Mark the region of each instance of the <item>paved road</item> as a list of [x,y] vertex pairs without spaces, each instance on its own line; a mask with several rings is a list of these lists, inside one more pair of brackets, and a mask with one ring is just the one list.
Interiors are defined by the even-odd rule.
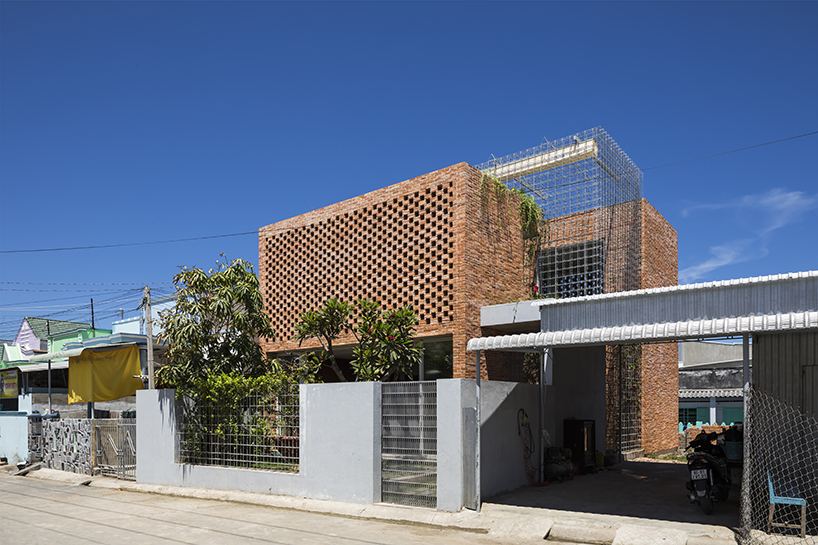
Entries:
[[235,503],[173,497],[95,488],[3,475],[0,479],[0,543],[9,545],[46,544],[72,545],[79,544],[134,544],[145,545],[178,543],[204,545],[213,544],[339,544],[346,545],[407,544],[496,545],[500,542],[485,535],[455,530],[360,520]]

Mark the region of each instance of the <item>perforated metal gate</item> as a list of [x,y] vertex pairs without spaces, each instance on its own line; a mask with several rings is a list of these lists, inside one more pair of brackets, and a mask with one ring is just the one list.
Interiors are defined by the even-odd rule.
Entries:
[[381,473],[383,502],[409,506],[437,508],[437,406],[436,385],[434,381],[383,383],[382,388],[382,452]]

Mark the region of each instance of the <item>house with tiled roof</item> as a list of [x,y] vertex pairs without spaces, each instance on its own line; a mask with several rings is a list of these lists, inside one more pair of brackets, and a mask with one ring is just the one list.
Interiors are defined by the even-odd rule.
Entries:
[[33,317],[25,317],[12,344],[18,346],[20,350],[22,359],[28,360],[32,356],[37,353],[47,352],[48,348],[48,337],[74,330],[83,330],[91,327],[90,323],[57,320]]

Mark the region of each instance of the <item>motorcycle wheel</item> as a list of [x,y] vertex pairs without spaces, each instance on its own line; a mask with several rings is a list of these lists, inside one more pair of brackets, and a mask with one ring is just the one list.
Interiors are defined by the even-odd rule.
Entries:
[[717,495],[717,499],[720,501],[725,501],[728,499],[729,493],[729,488],[725,485],[721,485],[719,488]]
[[712,514],[713,510],[713,501],[708,494],[699,498],[699,503],[704,513],[708,515]]

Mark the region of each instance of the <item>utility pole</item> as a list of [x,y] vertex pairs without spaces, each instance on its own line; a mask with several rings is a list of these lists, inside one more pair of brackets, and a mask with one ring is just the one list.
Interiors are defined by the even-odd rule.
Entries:
[[[48,414],[50,415],[52,412],[52,396],[51,373],[51,361],[49,358],[48,363]],[[47,336],[50,342],[50,320],[47,319]],[[49,345],[49,352],[51,351],[50,349],[51,347]],[[33,393],[32,398],[33,400]]]
[[95,328],[94,305],[93,298],[91,298],[91,328],[94,332]]
[[154,358],[153,349],[152,328],[151,305],[150,287],[145,285],[143,292],[143,306],[145,307],[146,315],[146,321],[147,353],[148,375],[148,389],[154,389]]

